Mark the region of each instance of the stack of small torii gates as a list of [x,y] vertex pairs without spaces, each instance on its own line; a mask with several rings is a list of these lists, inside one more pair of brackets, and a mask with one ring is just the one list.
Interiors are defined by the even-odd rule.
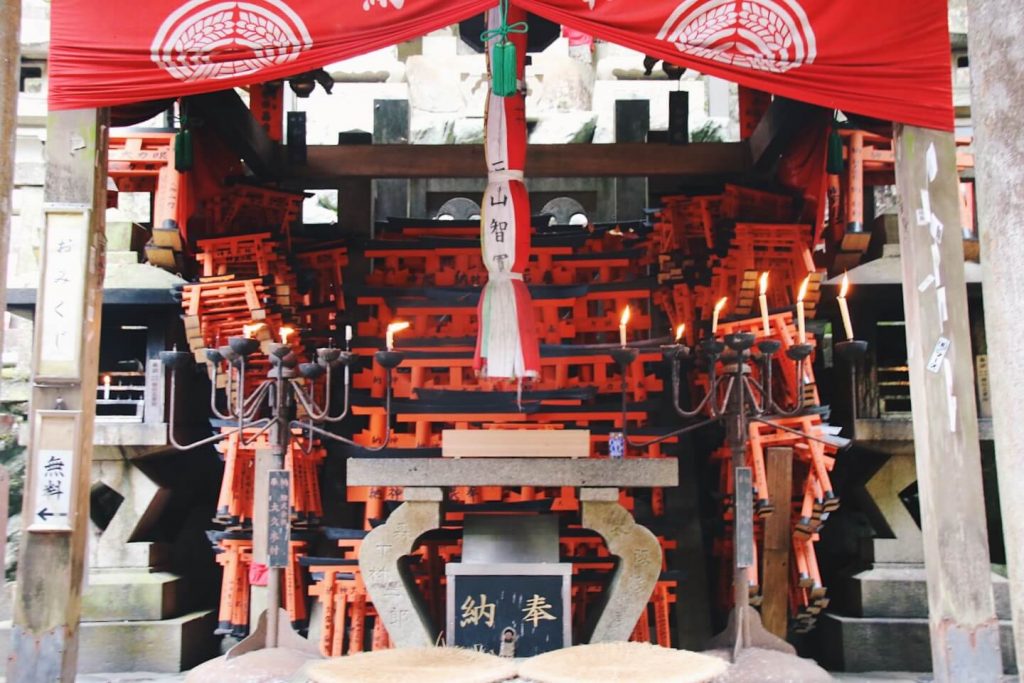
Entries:
[[[529,283],[542,344],[541,375],[520,387],[513,381],[479,378],[473,368],[479,286],[487,279],[479,248],[479,222],[394,219],[378,225],[378,239],[366,245],[363,256],[376,265],[362,286],[348,284],[358,306],[353,351],[368,364],[352,375],[353,413],[366,421],[353,437],[361,445],[376,446],[385,439],[384,371],[369,360],[381,346],[387,324],[399,320],[411,323],[395,344],[406,358],[394,374],[393,421],[388,452],[419,457],[440,457],[442,429],[516,430],[590,429],[592,457],[607,457],[609,434],[622,430],[620,374],[608,352],[617,339],[620,314],[627,305],[632,309],[630,328],[633,339],[648,339],[652,328],[650,293],[654,284],[641,267],[643,223],[550,227],[545,216],[533,226],[531,260],[524,279]],[[444,622],[444,564],[461,556],[461,524],[465,512],[564,512],[572,519],[580,505],[573,488],[455,487],[451,492],[443,531],[426,537],[410,568],[437,623]],[[313,568],[316,583],[311,590],[325,606],[321,642],[324,653],[339,654],[387,644],[376,623],[362,622],[372,612],[354,562],[323,563]],[[573,563],[573,624],[578,634],[600,601],[602,588],[615,564],[598,536],[573,524],[561,534],[562,561]],[[628,418],[633,434],[658,433],[647,425],[662,387],[658,341],[646,342],[627,377]],[[678,575],[666,566],[645,615],[635,627],[634,639],[671,645],[670,621]],[[364,527],[376,525],[402,496],[401,488],[349,488],[348,500],[364,505]],[[664,493],[657,489],[638,505],[631,491],[622,491],[622,501],[629,509],[646,511],[644,520],[656,531],[666,527]],[[355,555],[358,542],[349,531],[338,543]],[[659,445],[627,457],[662,457]],[[663,548],[673,550],[675,541],[662,535]]]
[[[301,355],[304,343],[338,337],[345,321],[356,328],[352,349],[363,362],[352,369],[353,439],[364,445],[379,445],[384,438],[383,371],[372,360],[389,322],[408,320],[411,328],[397,339],[406,359],[394,375],[393,425],[387,455],[440,456],[441,431],[446,428],[503,430],[585,428],[591,431],[593,457],[607,457],[609,434],[623,430],[618,371],[607,351],[616,344],[621,310],[631,306],[630,339],[641,351],[626,377],[629,431],[636,437],[665,433],[676,425],[652,426],[652,414],[661,404],[664,378],[659,345],[669,339],[651,339],[659,306],[672,323],[705,320],[715,299],[728,295],[740,312],[724,322],[721,332],[757,327],[755,280],[760,270],[771,270],[772,335],[789,346],[796,336],[790,305],[799,281],[811,274],[807,308],[812,316],[820,280],[807,251],[809,227],[790,224],[788,199],[731,185],[718,197],[672,197],[650,223],[550,226],[538,219],[526,279],[531,288],[542,347],[541,376],[524,385],[478,377],[473,369],[477,295],[486,275],[480,257],[477,223],[404,219],[385,222],[360,256],[375,263],[365,282],[342,282],[348,252],[344,245],[294,239],[283,222],[263,221],[256,228],[195,242],[198,281],[181,289],[188,340],[198,360],[249,325],[263,324],[251,334],[266,342],[279,340],[282,326],[297,328],[290,341]],[[294,447],[285,464],[293,471],[293,559],[285,575],[284,602],[296,626],[308,625],[325,654],[336,655],[391,645],[362,583],[357,561],[362,538],[402,497],[401,488],[348,488],[348,501],[362,505],[362,529],[319,528],[322,507],[318,471],[326,450],[318,444],[308,453]],[[774,429],[751,430],[750,463],[755,472],[759,515],[786,507],[770,496],[764,475],[763,448],[776,444],[793,446],[795,486],[792,603],[797,628],[809,626],[825,598],[812,548],[819,526],[836,503],[827,475],[832,463],[830,450]],[[257,436],[254,444],[231,438],[221,447],[226,467],[216,519],[226,528],[211,534],[223,572],[220,631],[240,635],[249,629],[249,585],[261,582],[260,568],[252,563],[251,525]],[[462,487],[452,490],[443,530],[425,538],[409,566],[438,624],[444,621],[444,564],[461,556],[460,524],[466,511],[560,511],[571,517],[580,509],[573,489]],[[574,564],[573,623],[578,633],[599,601],[613,563],[599,537],[570,523],[561,538],[563,560]],[[671,605],[679,575],[667,565],[633,638],[671,645]],[[645,493],[622,492],[621,501],[658,534],[666,551],[674,550],[662,490]],[[221,217],[247,217],[280,205],[257,201],[245,210],[218,209]],[[722,467],[723,515],[728,528],[733,510],[728,467]],[[786,423],[803,430],[827,430],[818,415]],[[792,398],[797,380],[793,371],[779,373],[780,389]],[[727,533],[714,547],[725,564],[731,555]],[[325,540],[339,548],[326,558],[310,555]],[[254,360],[247,386],[259,381],[267,370]],[[660,444],[626,457],[661,457]],[[818,403],[809,363],[807,398]],[[340,449],[349,458],[366,454],[356,449]],[[752,601],[758,601],[756,576],[751,589]]]
[[[695,196],[679,195],[663,197],[663,206],[651,212],[652,238],[648,241],[647,261],[658,266],[659,288],[653,296],[671,321],[690,325],[690,342],[697,341],[691,322],[709,318],[716,302],[725,297],[729,307],[717,334],[721,336],[736,332],[752,332],[760,339],[774,339],[783,344],[779,357],[785,358],[785,350],[799,341],[793,307],[804,279],[808,280],[804,301],[807,319],[814,317],[824,271],[818,270],[812,257],[813,226],[790,222],[794,213],[793,200],[788,196],[726,184],[720,194]],[[805,632],[814,626],[816,615],[829,603],[820,576],[814,547],[821,525],[839,503],[828,476],[834,461],[835,447],[782,430],[785,426],[822,439],[835,433],[821,418],[826,410],[814,410],[820,403],[810,359],[803,364],[805,415],[774,420],[779,427],[751,423],[747,456],[754,478],[755,541],[754,558],[763,557],[765,516],[782,513],[791,517],[792,541],[789,605],[794,631]],[[724,577],[730,575],[733,558],[734,499],[730,451],[725,445],[712,454],[719,463],[724,526],[713,547]],[[793,454],[793,500],[776,500],[768,489],[764,451],[771,446],[790,447]],[[793,405],[797,398],[798,376],[793,364],[783,360],[775,377],[775,393],[782,405]],[[769,333],[766,337],[758,303],[760,274],[768,272]],[[757,561],[750,573],[751,604],[759,604],[762,598]],[[718,602],[723,609],[732,606],[733,594],[729,583],[719,583]],[[807,343],[818,345],[813,334],[807,334]],[[698,376],[700,390],[708,389]]]
[[[283,328],[294,330],[287,341],[304,357],[303,332],[314,328],[329,334],[336,330],[345,305],[342,289],[342,270],[347,263],[347,246],[292,238],[290,228],[300,214],[303,195],[251,187],[239,187],[205,207],[208,225],[222,226],[223,234],[194,242],[195,281],[180,288],[186,339],[198,363],[206,363],[206,351],[226,345],[231,337],[247,334],[261,340],[266,353],[269,342],[281,340]],[[210,533],[223,574],[218,632],[240,636],[249,630],[249,586],[265,582],[265,572],[252,562],[252,525],[255,489],[256,450],[270,448],[265,436],[255,429],[227,438],[217,446],[225,465],[215,520],[225,528]],[[294,440],[283,463],[292,474],[291,504],[293,527],[290,565],[285,569],[284,602],[293,622],[304,626],[308,618],[306,570],[300,565],[323,511],[318,473],[327,451],[317,443],[307,451]],[[265,353],[250,357],[243,384],[250,389],[266,378],[269,367]],[[225,432],[233,426],[212,418],[214,428]],[[225,373],[218,374],[218,389],[228,389]],[[238,391],[239,377],[233,376],[232,391]],[[246,231],[246,226],[257,226],[256,231]]]

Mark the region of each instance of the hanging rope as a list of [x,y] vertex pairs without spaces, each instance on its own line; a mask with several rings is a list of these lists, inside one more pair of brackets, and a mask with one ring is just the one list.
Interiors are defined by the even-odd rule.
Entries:
[[508,24],[508,12],[510,0],[499,0],[500,24],[497,28],[486,30],[481,35],[481,40],[485,45],[492,40],[498,39],[492,50],[491,61],[492,93],[501,97],[509,97],[517,92],[517,54],[515,46],[508,38],[509,34],[518,33],[525,34],[528,30],[528,23],[524,21]]

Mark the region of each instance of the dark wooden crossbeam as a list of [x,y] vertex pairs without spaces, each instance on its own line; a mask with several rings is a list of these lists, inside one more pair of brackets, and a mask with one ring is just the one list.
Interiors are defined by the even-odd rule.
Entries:
[[750,148],[750,156],[754,169],[761,172],[770,170],[797,134],[806,129],[807,124],[816,116],[823,116],[825,111],[823,108],[795,100],[779,97],[775,97],[767,111],[748,140]]
[[237,93],[233,90],[223,90],[187,98],[190,115],[203,121],[205,125],[210,125],[232,150],[240,156],[252,172],[261,179],[275,179],[279,177],[281,169],[278,159],[281,155],[279,145],[269,138],[266,132]]
[[[744,173],[750,168],[749,149],[747,143],[695,143],[686,146],[644,143],[619,143],[615,144],[590,144],[532,145],[528,147],[526,171],[528,177],[725,176]],[[455,178],[484,177],[486,171],[482,145],[339,145],[335,146],[309,146],[306,164],[288,166],[283,174],[286,182],[301,185],[304,189],[335,188],[341,182],[355,178]]]

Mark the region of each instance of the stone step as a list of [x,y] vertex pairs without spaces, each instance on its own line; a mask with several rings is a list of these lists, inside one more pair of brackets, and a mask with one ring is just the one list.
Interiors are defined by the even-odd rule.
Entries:
[[178,576],[164,572],[148,572],[135,570],[113,571],[103,571],[91,570],[82,597],[82,620],[90,622],[164,620],[180,614],[179,596],[183,588],[183,580]]
[[[219,654],[218,639],[213,634],[216,623],[215,611],[205,610],[170,619],[153,621],[82,622],[80,632],[78,672],[83,673],[110,673],[140,671],[160,673],[174,673],[189,669]],[[6,660],[10,652],[11,621],[0,622],[0,658]]]
[[[817,625],[822,646],[818,651],[821,656],[820,663],[830,670],[857,672],[880,671],[897,671],[930,672],[932,668],[928,620],[909,618],[863,618],[842,616],[828,613],[821,616]],[[1016,673],[1012,627],[1010,621],[1000,621],[1000,633],[1004,670],[1008,673]]]

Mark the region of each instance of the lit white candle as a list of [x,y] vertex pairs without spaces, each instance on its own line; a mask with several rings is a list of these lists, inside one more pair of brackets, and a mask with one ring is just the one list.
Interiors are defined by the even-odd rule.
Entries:
[[627,326],[630,319],[630,308],[627,304],[620,318],[619,330],[620,344],[622,347],[626,347],[627,341]]
[[348,346],[351,341],[353,337],[353,331],[351,325],[346,325],[345,330],[345,336],[346,346]]
[[110,396],[110,392],[111,384],[112,379],[110,375],[106,375],[103,377],[104,391],[104,400],[109,400]]
[[295,331],[293,327],[285,326],[280,328],[281,344],[288,345],[288,339]]
[[806,344],[805,315],[804,299],[806,295],[809,284],[810,276],[808,275],[803,281],[799,290],[797,301],[798,339],[800,344]]
[[718,323],[720,314],[724,307],[727,301],[727,297],[722,297],[716,304],[713,310],[712,329],[712,337],[717,334]]
[[852,324],[846,298],[849,288],[848,274],[844,273],[839,295],[837,299],[842,317],[847,340],[854,340]]
[[251,324],[243,325],[243,336],[246,338],[252,338],[253,334],[262,327],[263,327],[263,323],[255,323]]
[[388,351],[392,351],[394,347],[394,337],[396,333],[406,329],[410,326],[410,322],[393,322],[387,327],[386,334],[386,348]]
[[768,282],[768,272],[764,271],[759,279],[759,285],[760,289],[759,298],[760,309],[763,329],[763,334],[767,337],[771,334],[766,295]]
[[680,344],[684,335],[686,326],[685,323],[682,323],[677,326],[675,336],[675,340],[676,344]]

